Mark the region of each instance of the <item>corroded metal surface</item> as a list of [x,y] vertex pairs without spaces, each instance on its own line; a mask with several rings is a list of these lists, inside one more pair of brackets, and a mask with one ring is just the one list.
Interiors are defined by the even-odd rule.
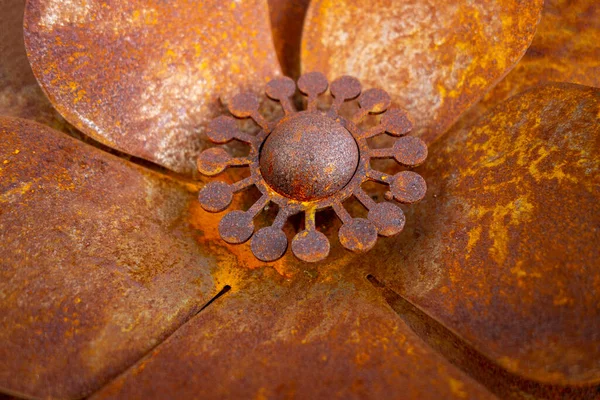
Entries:
[[285,75],[296,79],[300,74],[300,49],[302,29],[306,12],[310,2],[309,0],[268,0],[269,9],[274,45],[280,64]]
[[335,275],[325,275],[314,280],[302,275],[289,282],[268,269],[260,270],[237,290],[233,289],[197,316],[148,356],[94,396],[93,399],[224,398],[295,398],[299,399],[348,398],[475,399],[494,398],[486,390],[429,349],[392,311],[363,276],[358,277],[351,268],[343,268],[336,273],[343,279],[333,279]]
[[428,194],[419,206],[410,210],[404,232],[393,240],[382,241],[363,262],[381,282],[414,303],[472,345],[479,352],[513,374],[538,382],[562,385],[600,385],[600,349],[597,344],[600,330],[600,153],[600,90],[575,85],[557,84],[531,90],[498,106],[472,129],[457,136],[445,136],[432,146],[430,159],[419,171],[429,183]]
[[266,80],[281,73],[272,42],[266,0],[232,1],[128,1],[124,2],[43,0],[32,0],[27,3],[25,18],[25,41],[34,73],[53,104],[65,118],[88,135],[105,144],[180,172],[193,173],[195,159],[204,145],[199,137],[207,122],[220,111],[219,97],[225,101],[241,87],[251,90],[261,89]]
[[354,0],[335,1],[318,0],[311,3],[307,15],[302,46],[302,71],[320,70],[329,76],[348,74],[358,77],[365,85],[385,87],[392,96],[394,103],[408,110],[415,119],[415,133],[429,143],[446,131],[449,126],[508,72],[522,56],[533,38],[543,1],[537,0],[524,2],[515,0],[472,2],[464,0],[456,1],[405,0],[401,1],[381,0],[370,1]]
[[0,118],[0,277],[0,389],[29,396],[67,398],[80,397],[93,391],[134,362],[202,307],[221,287],[214,269],[215,259],[196,243],[203,232],[197,228],[191,229],[185,218],[190,203],[195,203],[196,186],[187,186],[134,166],[41,125],[22,120]]
[[23,38],[23,14],[26,0],[0,0],[0,52],[1,56],[0,67],[0,115],[32,119],[58,129],[63,129],[65,122],[53,108],[48,100],[39,87],[30,67],[25,50]]
[[[232,184],[217,180],[208,184],[199,192],[199,202],[206,211],[219,212],[229,208],[234,194],[255,185],[263,196],[245,212],[235,211],[225,215],[219,225],[222,238],[229,243],[240,244],[252,238],[251,249],[258,259],[269,262],[282,258],[287,249],[287,238],[282,229],[289,217],[302,212],[305,217],[304,230],[298,233],[293,240],[292,250],[297,257],[308,262],[320,261],[326,257],[330,248],[327,238],[315,230],[315,212],[332,207],[344,225],[339,230],[340,244],[353,252],[367,252],[375,244],[378,235],[387,236],[399,233],[403,227],[405,218],[402,210],[390,203],[374,201],[361,187],[370,180],[389,186],[388,199],[404,203],[415,203],[425,196],[426,184],[422,177],[411,171],[402,171],[392,175],[378,171],[371,166],[372,159],[393,159],[404,167],[416,167],[427,158],[427,147],[421,138],[405,136],[412,128],[412,121],[404,110],[395,108],[389,110],[391,99],[385,91],[375,88],[363,91],[360,83],[355,77],[343,76],[333,81],[330,91],[334,101],[328,111],[317,110],[318,97],[328,89],[328,81],[322,73],[312,72],[300,76],[297,88],[308,97],[306,111],[296,111],[291,99],[297,87],[290,78],[277,78],[267,84],[266,93],[272,99],[280,102],[285,114],[279,121],[269,122],[258,112],[259,102],[251,93],[242,93],[232,99],[229,106],[230,112],[237,118],[250,118],[262,129],[254,136],[236,129],[236,120],[227,116],[217,117],[209,126],[207,133],[209,140],[222,144],[235,139],[250,145],[248,156],[232,158],[225,150],[212,148],[204,151],[198,159],[198,169],[202,174],[213,176],[232,166],[248,166],[251,176]],[[260,229],[253,236],[253,220],[271,201],[279,207],[278,214],[271,226]],[[366,218],[352,217],[342,203],[350,198],[356,198],[369,212]],[[384,136],[393,137],[395,145],[381,148],[371,148],[367,139]],[[363,121],[366,117],[382,114],[378,123],[368,128]],[[347,119],[339,111],[344,106],[351,107],[354,99],[354,110]],[[386,219],[382,214],[382,210],[390,210],[389,203],[393,212]]]

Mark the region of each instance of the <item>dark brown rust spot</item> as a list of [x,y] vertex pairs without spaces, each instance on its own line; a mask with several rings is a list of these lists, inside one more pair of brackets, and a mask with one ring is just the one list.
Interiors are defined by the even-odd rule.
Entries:
[[260,169],[265,180],[274,190],[283,195],[297,200],[308,201],[330,196],[345,186],[351,179],[358,165],[359,153],[357,145],[351,134],[336,121],[318,112],[298,114],[281,122],[274,130],[264,144],[260,158]]

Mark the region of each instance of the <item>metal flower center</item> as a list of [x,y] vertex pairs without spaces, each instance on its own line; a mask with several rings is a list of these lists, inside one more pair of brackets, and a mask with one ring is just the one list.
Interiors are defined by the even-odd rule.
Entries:
[[337,122],[319,112],[304,112],[283,119],[268,137],[262,148],[260,156],[260,168],[262,175],[269,186],[282,195],[296,200],[309,201],[330,196],[345,186],[353,176],[359,163],[359,151],[356,142],[351,134]]
[[[254,94],[248,92],[235,95],[228,104],[229,111],[237,118],[251,118],[262,130],[255,136],[239,129],[237,119],[223,115],[211,120],[205,132],[210,142],[222,144],[235,140],[247,143],[251,149],[246,157],[234,157],[221,147],[207,148],[197,159],[198,170],[205,175],[214,177],[230,167],[249,166],[250,176],[230,184],[220,179],[205,185],[198,194],[200,204],[207,211],[220,212],[230,207],[234,194],[254,185],[263,195],[248,209],[228,212],[219,222],[219,234],[227,243],[238,244],[251,240],[250,246],[253,254],[262,261],[271,262],[283,257],[288,247],[288,238],[283,228],[289,217],[302,212],[305,218],[303,230],[296,233],[291,244],[293,253],[304,262],[319,262],[329,255],[330,242],[324,233],[317,230],[315,214],[321,210],[332,207],[342,223],[338,233],[341,246],[355,252],[365,252],[373,248],[379,236],[392,236],[402,231],[405,223],[404,211],[391,201],[409,204],[419,201],[425,196],[427,186],[424,179],[416,172],[404,170],[392,175],[372,168],[370,161],[374,159],[394,159],[405,168],[420,165],[427,157],[427,145],[419,138],[407,135],[413,128],[411,119],[404,109],[390,108],[391,98],[383,89],[373,88],[363,91],[358,79],[343,75],[330,84],[322,73],[310,72],[301,76],[296,84],[289,77],[278,77],[267,83],[265,91],[269,98],[280,103],[285,115],[274,127],[259,111],[260,103]],[[278,206],[277,215],[271,225],[255,230],[254,219],[271,202]],[[366,193],[361,185],[369,180],[390,186],[384,201],[377,202]],[[368,210],[366,218],[353,216],[344,206],[344,201],[352,196]],[[369,148],[368,139],[383,134],[396,138],[392,147]],[[354,112],[349,118],[352,123],[350,130],[339,113],[341,106],[355,99]],[[329,89],[333,101],[326,114],[318,111],[319,97]],[[291,100],[298,91],[306,97],[306,111],[298,111]],[[370,114],[382,114],[377,124],[367,127],[360,124]]]

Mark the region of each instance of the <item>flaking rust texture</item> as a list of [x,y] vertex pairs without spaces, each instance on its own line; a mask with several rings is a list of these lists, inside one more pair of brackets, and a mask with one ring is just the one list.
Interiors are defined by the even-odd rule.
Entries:
[[30,121],[0,118],[0,266],[0,390],[29,397],[78,398],[90,393],[135,361],[188,318],[218,291],[220,283],[210,275],[214,267],[214,258],[202,252],[195,239],[202,232],[191,228],[185,218],[190,202],[196,202],[194,189],[130,164],[48,128]]
[[124,2],[41,0],[27,2],[25,17],[25,42],[34,73],[56,109],[72,124],[95,139],[114,148],[151,161],[178,172],[192,174],[194,162],[204,144],[201,138],[205,125],[221,108],[219,99],[227,102],[233,91],[245,90],[260,91],[268,79],[281,73],[272,42],[267,5],[264,0],[234,1],[128,1]]
[[597,345],[600,328],[600,248],[600,90],[571,84],[555,84],[537,88],[512,98],[487,114],[469,132],[441,138],[431,149],[431,160],[418,170],[431,185],[422,206],[408,213],[406,230],[394,240],[379,243],[366,263],[377,278],[473,345],[475,349],[512,373],[542,383],[560,385],[598,385],[600,381],[600,349]]
[[312,399],[333,398],[489,399],[494,397],[481,386],[425,345],[390,308],[354,265],[339,269],[340,280],[326,274],[314,279],[301,275],[287,281],[268,268],[258,271],[238,289],[220,298],[149,355],[95,395],[91,399],[230,398],[307,398]]
[[318,0],[312,2],[307,13],[301,55],[303,72],[318,70],[330,76],[349,74],[358,77],[365,85],[384,88],[389,91],[395,104],[404,108],[415,118],[417,134],[429,143],[445,132],[452,123],[505,75],[521,58],[533,38],[543,0],[523,1],[512,0],[471,2],[465,0],[455,1],[405,0],[401,1],[383,0],[368,1],[354,0]]

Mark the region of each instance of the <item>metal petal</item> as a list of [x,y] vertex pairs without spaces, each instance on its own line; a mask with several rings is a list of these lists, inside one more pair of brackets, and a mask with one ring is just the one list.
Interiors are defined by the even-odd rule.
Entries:
[[151,161],[179,172],[191,174],[195,169],[196,158],[204,146],[203,133],[208,121],[221,111],[220,98],[225,102],[242,87],[257,92],[263,90],[265,82],[280,72],[272,42],[266,0],[232,1],[132,1],[108,3],[98,0],[85,1],[32,0],[27,3],[25,18],[25,41],[34,73],[53,104],[65,118],[91,137],[114,148]]
[[452,131],[458,131],[475,123],[479,117],[501,102],[518,93],[539,84],[550,82],[567,82],[596,87],[600,87],[600,42],[598,38],[600,34],[600,5],[594,0],[561,1],[557,0],[550,0],[545,2],[541,20],[531,45],[516,67],[478,103],[462,116],[452,128]]
[[196,204],[197,186],[180,183],[128,163],[41,125],[28,121],[0,117],[0,128],[0,253],[0,390],[28,397],[79,398],[93,391],[137,360],[198,311],[223,285],[215,268],[214,254],[196,242],[202,241],[203,231],[187,223],[188,207]]
[[454,332],[476,350],[513,375],[545,385],[600,385],[600,348],[597,344],[600,330],[600,153],[600,90],[571,84],[555,84],[536,88],[510,99],[482,118],[472,129],[457,136],[447,135],[430,148],[430,158],[419,171],[427,181],[429,188],[421,206],[409,208],[405,230],[397,239],[382,241],[373,251],[378,259],[363,263],[371,265],[371,271],[383,284],[423,309],[425,313]]
[[353,276],[350,268],[338,272],[339,276],[323,275],[315,280],[301,275],[289,282],[267,269],[254,273],[241,288],[233,289],[192,320],[148,356],[95,395],[93,399],[116,398],[296,398],[305,399],[328,398],[350,398],[479,399],[494,398],[485,389],[431,350],[386,304],[364,277]]
[[349,0],[338,1],[318,0],[311,3],[307,16],[303,38],[301,59],[303,71],[322,70],[330,79],[347,74],[356,76],[368,87],[379,86],[390,93],[394,102],[408,110],[415,119],[415,132],[429,143],[439,136],[466,110],[475,103],[513,67],[525,52],[533,37],[543,1],[539,0],[525,2],[514,0],[475,2],[468,1],[380,0],[371,1]]

